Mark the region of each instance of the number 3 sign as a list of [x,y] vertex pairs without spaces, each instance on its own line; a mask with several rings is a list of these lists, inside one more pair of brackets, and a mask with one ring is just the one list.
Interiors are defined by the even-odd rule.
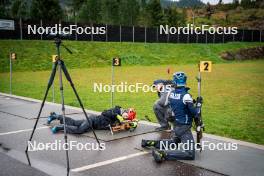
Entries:
[[113,58],[113,60],[112,65],[115,66],[121,66],[121,59],[117,57],[115,58]]
[[200,61],[199,68],[201,73],[202,72],[211,72],[212,70],[212,62],[210,61]]

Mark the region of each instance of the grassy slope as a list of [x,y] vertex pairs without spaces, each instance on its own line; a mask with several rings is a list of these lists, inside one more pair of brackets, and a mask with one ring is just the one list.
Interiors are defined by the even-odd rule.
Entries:
[[[204,101],[203,113],[206,126],[206,132],[262,144],[264,144],[263,133],[264,135],[264,117],[263,100],[264,94],[263,90],[264,84],[264,74],[263,69],[264,65],[264,61],[252,61],[250,62],[228,64],[218,64],[214,65],[212,73],[203,74],[203,79],[202,92],[205,102]],[[103,93],[93,92],[93,82],[110,84],[110,68],[105,67],[103,68],[70,69],[70,72],[86,108],[100,111],[110,107],[110,93]],[[33,97],[39,99],[43,97],[44,92],[49,75],[49,71],[38,71],[33,74],[30,72],[18,72],[14,73],[14,93],[18,95]],[[169,78],[166,72],[166,66],[140,66],[136,67],[122,67],[116,68],[116,82],[118,83],[122,81],[131,84],[138,82],[150,85],[153,80],[159,78]],[[132,106],[136,108],[140,119],[145,115],[148,115],[151,119],[155,121],[154,115],[152,111],[152,106],[157,97],[155,93],[146,93],[141,92],[137,93],[119,93],[115,94],[115,103],[126,107]],[[197,73],[195,64],[189,65],[171,65],[172,71],[181,70],[185,71],[188,75],[188,85],[192,88],[191,93],[195,98],[197,94],[195,77]],[[66,103],[75,106],[79,106],[68,84],[65,83],[65,95]],[[1,82],[0,87],[0,91],[8,92],[8,73],[1,73],[0,78]],[[60,101],[58,86],[56,83],[56,102]],[[48,99],[51,100],[51,91]]]
[[[246,47],[251,47],[260,45],[264,45],[264,43],[239,43],[217,44],[166,44],[122,43],[89,42],[85,42],[65,41],[65,44],[71,48],[74,53],[73,55],[68,54],[63,48],[62,53],[69,68],[82,68],[104,66],[110,65],[112,57],[117,56],[121,57],[123,65],[153,65],[188,64],[196,63],[200,60],[210,60],[216,63],[223,63],[224,61],[220,59],[219,54],[220,53],[227,50],[233,50]],[[11,50],[15,51],[18,55],[18,59],[14,65],[14,71],[25,71],[48,70],[51,66],[51,55],[56,53],[53,41],[30,41],[8,40],[0,40],[0,72],[8,71],[9,67],[8,54]]]

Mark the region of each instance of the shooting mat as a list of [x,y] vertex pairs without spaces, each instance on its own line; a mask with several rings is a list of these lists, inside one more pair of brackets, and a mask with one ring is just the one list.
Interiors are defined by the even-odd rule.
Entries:
[[[97,136],[99,140],[101,140],[107,142],[116,140],[129,137],[136,136],[149,133],[155,132],[155,126],[139,123],[137,128],[133,131],[131,133],[128,129],[128,131],[122,131],[116,132],[112,135],[110,131],[111,130],[95,130]],[[94,138],[94,136],[92,132],[82,134],[85,136]]]
[[[97,136],[99,140],[101,140],[107,142],[119,139],[135,136],[145,134],[151,133],[155,132],[155,128],[158,128],[155,126],[144,124],[139,122],[138,125],[138,126],[134,131],[130,132],[129,130],[127,131],[122,131],[116,132],[112,135],[109,128],[109,130],[95,130]],[[65,116],[70,117],[76,120],[86,119],[83,113],[79,113],[77,114],[73,114],[67,115]],[[82,134],[82,136],[90,137],[91,138],[95,138],[93,132],[91,132],[93,131]],[[53,126],[54,125],[59,124],[59,121],[53,121],[51,125]],[[89,118],[89,114],[87,112],[88,116]],[[45,123],[44,125],[46,125]]]

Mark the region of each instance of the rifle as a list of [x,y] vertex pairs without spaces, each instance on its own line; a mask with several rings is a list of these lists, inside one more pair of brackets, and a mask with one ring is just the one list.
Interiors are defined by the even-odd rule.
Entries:
[[[172,80],[168,80],[158,79],[159,80],[155,80],[152,85],[154,87],[158,85],[159,84],[163,84],[165,87],[166,89],[166,86],[175,87],[175,86]],[[158,90],[157,94],[158,92],[158,97],[160,97],[160,93]]]
[[158,84],[162,84],[166,86],[167,85],[173,85],[174,84],[172,80],[170,80],[158,79],[154,81],[152,85],[153,86],[157,86]]
[[114,135],[115,132],[124,131],[128,131],[128,129],[131,133],[132,132],[136,129],[138,124],[138,120],[136,119],[132,119],[134,120],[126,120],[120,123],[116,124],[112,126],[109,124],[108,126],[112,135]]
[[197,137],[197,147],[201,149],[201,144],[200,143],[203,136],[202,132],[206,130],[205,129],[202,119],[202,112],[201,110],[202,106],[202,102],[203,100],[201,96],[201,75],[200,68],[199,66],[198,78],[197,76],[198,86],[198,96],[196,102],[196,107],[198,112],[197,117],[195,121]]

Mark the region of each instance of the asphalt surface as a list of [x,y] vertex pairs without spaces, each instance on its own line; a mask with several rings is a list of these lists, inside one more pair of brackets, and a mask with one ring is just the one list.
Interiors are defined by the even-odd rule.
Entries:
[[[136,132],[132,137],[131,133],[120,135],[123,137],[118,137],[113,140],[100,140],[100,142],[105,144],[105,150],[83,150],[79,151],[75,149],[69,151],[71,172],[70,175],[98,175],[102,176],[121,175],[149,175],[153,176],[168,175],[208,175],[212,176],[223,175],[262,175],[264,172],[264,150],[257,149],[239,145],[238,150],[229,152],[217,151],[219,152],[205,150],[201,153],[197,152],[195,161],[167,161],[161,164],[156,164],[153,160],[151,155],[140,147],[141,138],[149,138],[156,139],[169,137],[168,132],[153,132],[150,130]],[[24,152],[32,129],[35,122],[35,118],[40,106],[40,102],[35,102],[12,98],[0,95],[0,175],[66,175],[66,168],[65,151],[61,150],[52,150],[34,151],[28,152],[31,160],[32,167],[28,166],[25,153]],[[36,143],[64,142],[63,133],[52,134],[49,128],[45,125],[46,117],[51,110],[60,113],[60,106],[48,104],[39,122],[35,133],[33,139]],[[76,141],[82,144],[91,144],[95,149],[99,149],[93,135],[68,135],[68,141]],[[78,119],[84,117],[80,111],[73,108],[66,111],[68,115]],[[99,131],[101,139],[114,138],[108,131]],[[208,140],[214,143],[220,142],[214,139],[205,138],[204,140]],[[152,129],[153,127],[147,127],[146,129]]]
[[36,175],[41,176],[48,176],[47,174],[36,169],[14,159],[3,153],[0,153],[1,162],[0,167],[0,175],[7,176],[12,176],[20,174],[18,175],[22,176]]

